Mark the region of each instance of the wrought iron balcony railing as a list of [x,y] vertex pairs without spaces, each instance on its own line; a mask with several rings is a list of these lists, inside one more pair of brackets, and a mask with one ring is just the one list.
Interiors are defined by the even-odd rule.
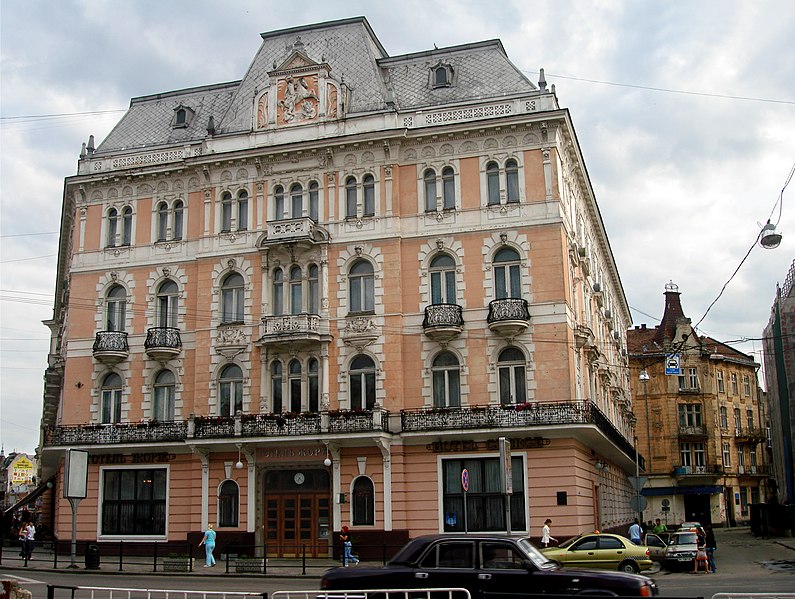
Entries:
[[[593,424],[631,459],[635,459],[635,448],[610,421],[604,413],[591,401],[561,402],[513,404],[501,406],[478,406],[454,408],[437,408],[401,411],[401,428],[403,432],[491,428],[513,428],[529,426],[564,426],[576,424]],[[638,455],[639,468],[645,468],[643,456]]]
[[144,345],[145,349],[163,348],[179,350],[182,346],[181,342],[180,331],[178,328],[170,327],[154,327],[147,330],[147,336]]
[[330,433],[341,434],[374,431],[389,431],[389,412],[384,409],[355,411],[332,411],[323,413],[241,414],[235,417],[221,416],[193,416],[187,420],[166,422],[154,421],[131,423],[99,424],[75,426],[59,426],[46,429],[44,445],[49,446],[74,445],[97,445],[123,443],[176,442],[210,438],[221,439],[225,438],[234,439],[258,437],[284,437]]
[[717,464],[712,464],[710,465],[677,465],[673,467],[673,474],[676,476],[719,476],[724,473],[724,466]]
[[706,427],[702,425],[679,425],[679,437],[706,437],[707,435]]
[[527,300],[519,298],[505,298],[493,300],[489,303],[489,312],[487,318],[487,323],[494,323],[504,321],[529,321],[530,317]]
[[424,319],[422,325],[424,329],[431,327],[463,327],[462,306],[455,304],[445,304],[433,304],[426,307]]
[[116,352],[129,353],[128,336],[127,332],[115,331],[100,331],[96,333],[95,341],[92,348],[94,353],[107,352]]

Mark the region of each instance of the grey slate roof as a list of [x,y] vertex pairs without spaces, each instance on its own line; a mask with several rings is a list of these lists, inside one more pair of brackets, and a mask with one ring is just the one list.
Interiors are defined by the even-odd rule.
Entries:
[[[133,98],[129,110],[98,147],[96,153],[100,154],[157,146],[185,143],[202,140],[207,136],[208,117],[213,116],[216,123],[226,111],[240,82],[228,83],[176,91],[163,94]],[[195,112],[187,128],[172,128],[174,112],[180,105],[188,107]]]
[[[206,137],[208,118],[213,115],[217,134],[243,133],[251,130],[255,94],[270,84],[268,72],[281,65],[298,49],[315,62],[329,64],[331,76],[344,82],[351,89],[347,109],[348,115],[393,109],[406,110],[531,93],[537,89],[509,60],[498,39],[393,57],[389,57],[364,17],[347,19],[292,28],[262,34],[263,42],[243,79],[239,81],[134,98],[127,113],[97,149],[98,154],[200,141]],[[440,63],[451,65],[454,72],[453,86],[434,88],[429,84],[430,68]],[[188,128],[172,128],[173,110],[180,105],[188,107],[196,112]],[[387,102],[394,99],[394,107]]]

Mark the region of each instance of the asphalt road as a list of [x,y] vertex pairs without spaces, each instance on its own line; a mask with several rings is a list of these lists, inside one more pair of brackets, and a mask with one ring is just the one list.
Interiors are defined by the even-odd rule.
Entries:
[[[716,558],[718,571],[715,575],[660,571],[649,575],[656,580],[662,597],[698,597],[711,598],[714,593],[791,593],[795,599],[795,538],[760,539],[752,536],[747,528],[715,530],[718,547]],[[224,575],[221,569],[200,569],[189,575],[138,573],[119,573],[109,565],[101,570],[52,570],[39,563],[26,569],[6,566],[5,562],[0,568],[0,579],[17,578],[23,587],[31,591],[34,599],[47,599],[47,584],[67,586],[128,588],[137,590],[159,589],[225,592],[273,593],[278,590],[309,590],[318,588],[319,580],[316,572],[306,576],[256,576]],[[56,593],[54,599],[71,599],[71,594],[64,590]],[[89,596],[77,594],[74,599]]]

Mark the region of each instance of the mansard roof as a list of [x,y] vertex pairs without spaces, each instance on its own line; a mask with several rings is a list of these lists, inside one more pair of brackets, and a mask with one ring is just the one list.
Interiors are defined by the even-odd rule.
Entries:
[[[97,149],[98,154],[152,147],[163,147],[198,141],[206,137],[209,118],[213,117],[215,133],[219,135],[251,132],[255,108],[254,97],[270,85],[272,74],[297,63],[312,64],[328,70],[329,77],[343,84],[347,91],[346,117],[382,111],[421,109],[430,106],[496,99],[536,92],[536,87],[510,62],[499,40],[493,40],[389,57],[364,16],[261,33],[262,44],[242,80],[133,98],[126,114]],[[450,85],[434,87],[431,72],[438,65],[447,66],[452,74]],[[187,127],[175,127],[172,121],[173,111],[181,105],[194,113]]]

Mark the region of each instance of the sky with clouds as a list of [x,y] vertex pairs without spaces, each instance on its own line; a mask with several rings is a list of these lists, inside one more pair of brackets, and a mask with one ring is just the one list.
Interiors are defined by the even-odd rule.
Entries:
[[[0,155],[0,441],[6,452],[36,450],[49,336],[42,321],[51,318],[63,179],[74,174],[81,145],[93,133],[99,145],[134,97],[242,78],[259,48],[261,32],[356,16],[366,16],[385,49],[392,56],[496,38],[501,40],[511,61],[534,83],[542,66],[549,84],[555,84],[560,105],[570,110],[635,324],[658,325],[664,305],[664,285],[671,279],[679,286],[684,312],[697,323],[750,250],[765,220],[776,222],[784,240],[775,251],[755,247],[698,328],[703,333],[725,341],[759,338],[769,318],[777,283],[783,282],[795,256],[795,185],[781,193],[795,163],[795,4],[790,0],[550,1],[415,0],[274,2],[270,0],[4,0],[0,6]],[[759,340],[734,345],[761,360]]]

